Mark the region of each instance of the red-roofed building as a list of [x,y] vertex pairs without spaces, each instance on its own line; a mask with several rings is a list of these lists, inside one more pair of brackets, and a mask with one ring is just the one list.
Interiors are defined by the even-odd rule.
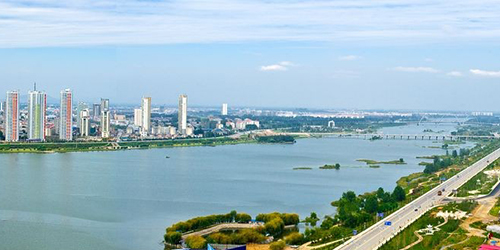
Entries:
[[500,247],[496,246],[483,244],[483,246],[482,244],[479,248],[479,250],[500,250]]

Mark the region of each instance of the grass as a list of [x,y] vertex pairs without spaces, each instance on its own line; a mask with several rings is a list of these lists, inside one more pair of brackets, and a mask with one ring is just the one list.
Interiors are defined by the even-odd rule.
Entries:
[[495,204],[489,212],[489,214],[494,216],[498,216],[500,212],[500,198],[497,198],[497,200]]

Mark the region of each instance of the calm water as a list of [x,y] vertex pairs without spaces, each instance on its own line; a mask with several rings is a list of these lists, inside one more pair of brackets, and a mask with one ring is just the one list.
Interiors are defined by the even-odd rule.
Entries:
[[[301,139],[294,145],[244,145],[105,152],[52,154],[0,154],[0,249],[162,249],[160,244],[165,228],[174,222],[201,215],[228,212],[233,209],[254,215],[260,212],[278,211],[299,213],[302,217],[313,210],[322,215],[336,212],[329,204],[347,190],[353,190],[358,193],[374,190],[380,186],[391,191],[395,186],[395,181],[402,176],[423,170],[416,156],[444,153],[441,149],[426,148],[422,146],[441,146],[431,141],[384,140],[374,141],[355,139],[322,138],[318,139]],[[426,128],[449,131],[454,129],[454,125],[409,126],[383,129],[387,133],[421,132]],[[383,165],[378,169],[372,169],[355,160],[360,158],[383,160],[405,159],[408,165]],[[318,170],[318,166],[339,162],[342,166],[341,170]],[[293,171],[292,167],[313,167],[313,170]]]

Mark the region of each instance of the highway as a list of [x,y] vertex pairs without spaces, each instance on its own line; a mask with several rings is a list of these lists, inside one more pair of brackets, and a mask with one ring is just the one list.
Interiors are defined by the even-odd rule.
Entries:
[[[363,250],[377,249],[390,239],[425,213],[435,206],[441,204],[444,199],[450,194],[453,189],[457,189],[485,168],[492,162],[500,157],[500,148],[492,153],[481,159],[431,190],[375,224],[336,248],[336,250],[352,250],[356,249]],[[437,196],[439,190],[444,191],[441,196]],[[385,225],[390,221],[392,225]]]

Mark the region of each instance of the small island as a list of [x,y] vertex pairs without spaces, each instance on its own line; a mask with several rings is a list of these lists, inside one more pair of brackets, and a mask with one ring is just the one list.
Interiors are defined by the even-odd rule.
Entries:
[[287,135],[273,135],[269,136],[260,136],[256,137],[258,143],[281,143],[292,144],[296,142],[295,138],[293,136]]
[[392,164],[401,165],[406,164],[406,163],[403,158],[398,159],[400,160],[384,161],[379,161],[367,159],[358,159],[357,161],[361,162],[365,162],[368,165],[385,164]]
[[312,168],[310,167],[294,167],[293,170],[312,170]]
[[337,163],[333,165],[326,164],[322,166],[319,167],[319,169],[334,169],[338,170],[340,169],[340,165],[341,164]]

